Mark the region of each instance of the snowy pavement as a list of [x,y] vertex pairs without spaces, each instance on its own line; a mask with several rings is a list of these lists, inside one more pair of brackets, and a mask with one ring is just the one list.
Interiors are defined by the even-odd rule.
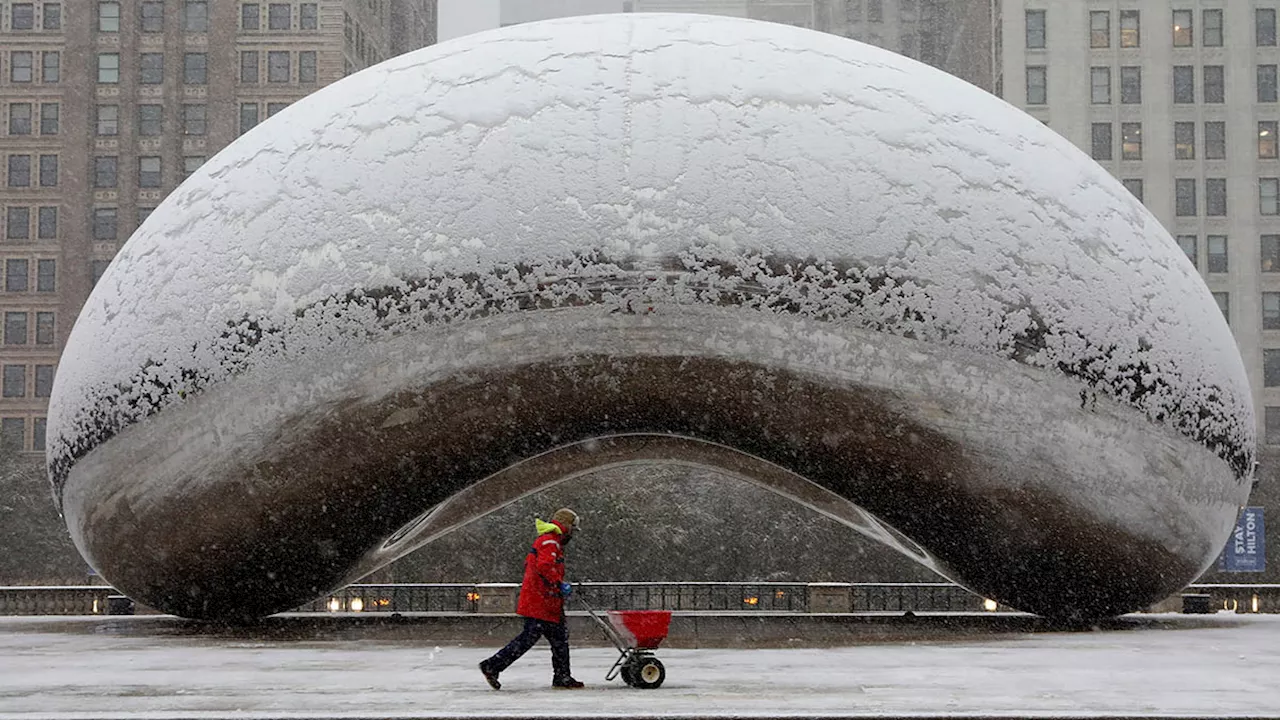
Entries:
[[819,649],[671,649],[658,652],[668,669],[667,682],[658,690],[637,690],[602,678],[617,653],[606,647],[579,648],[572,655],[576,676],[589,684],[584,691],[550,690],[549,652],[541,644],[502,676],[503,691],[490,691],[475,667],[494,648],[431,644],[429,625],[397,637],[355,634],[290,638],[176,632],[168,618],[0,618],[0,719],[93,718],[495,717],[670,716],[685,717],[915,715],[959,714],[997,716],[1280,716],[1280,616],[1219,615],[1213,616],[1138,616],[1109,630],[1074,632],[937,633],[937,638]]

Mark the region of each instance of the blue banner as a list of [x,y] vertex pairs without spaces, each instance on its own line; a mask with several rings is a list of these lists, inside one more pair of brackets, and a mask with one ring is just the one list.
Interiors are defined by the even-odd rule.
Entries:
[[1220,558],[1219,569],[1229,572],[1263,572],[1265,568],[1265,539],[1264,508],[1259,506],[1250,506],[1244,508],[1239,517],[1235,528]]

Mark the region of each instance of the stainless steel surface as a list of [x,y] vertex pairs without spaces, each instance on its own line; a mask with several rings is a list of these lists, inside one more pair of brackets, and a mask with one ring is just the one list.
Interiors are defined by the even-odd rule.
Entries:
[[872,47],[781,25],[696,16],[616,15],[519,26],[405,55],[331,86],[282,112],[212,159],[164,203],[118,255],[78,320],[60,364],[50,408],[49,455],[53,484],[76,544],[105,579],[147,604],[191,617],[250,617],[298,606],[511,499],[601,465],[679,462],[725,469],[882,539],[975,591],[1021,609],[1057,616],[1116,614],[1173,593],[1214,561],[1251,486],[1256,425],[1243,365],[1214,299],[1167,232],[1106,172],[1042,124],[957,79]]

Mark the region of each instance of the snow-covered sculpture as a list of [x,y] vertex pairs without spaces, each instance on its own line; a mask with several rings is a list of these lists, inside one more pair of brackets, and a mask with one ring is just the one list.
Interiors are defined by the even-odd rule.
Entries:
[[384,62],[313,94],[232,144],[174,192],[125,246],[90,298],[64,353],[50,409],[50,473],[73,537],[89,562],[120,589],[167,612],[200,617],[254,616],[290,608],[351,580],[524,493],[605,464],[670,460],[718,466],[851,523],[989,597],[1045,615],[1103,615],[1132,610],[1175,591],[1213,561],[1251,487],[1255,420],[1241,359],[1208,290],[1165,231],[1117,182],[1053,131],[994,97],[927,66],[850,40],[775,24],[686,15],[612,15],[529,24],[460,39]]

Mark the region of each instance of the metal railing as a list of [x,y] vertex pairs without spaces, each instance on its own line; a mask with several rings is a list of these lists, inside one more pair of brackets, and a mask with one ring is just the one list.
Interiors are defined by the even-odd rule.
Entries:
[[[661,609],[682,612],[733,613],[867,613],[1008,612],[1012,610],[949,583],[628,582],[587,582],[575,584],[575,592],[600,609]],[[293,612],[311,614],[340,613],[495,614],[514,612],[518,588],[516,583],[470,583],[450,584],[398,583],[390,584],[354,584],[296,608]],[[109,586],[0,586],[0,615],[91,615],[134,613],[133,603]],[[1155,606],[1155,610],[1175,612],[1182,609],[1181,594],[1207,598],[1208,610],[1244,613],[1280,613],[1280,584],[1195,584]]]

